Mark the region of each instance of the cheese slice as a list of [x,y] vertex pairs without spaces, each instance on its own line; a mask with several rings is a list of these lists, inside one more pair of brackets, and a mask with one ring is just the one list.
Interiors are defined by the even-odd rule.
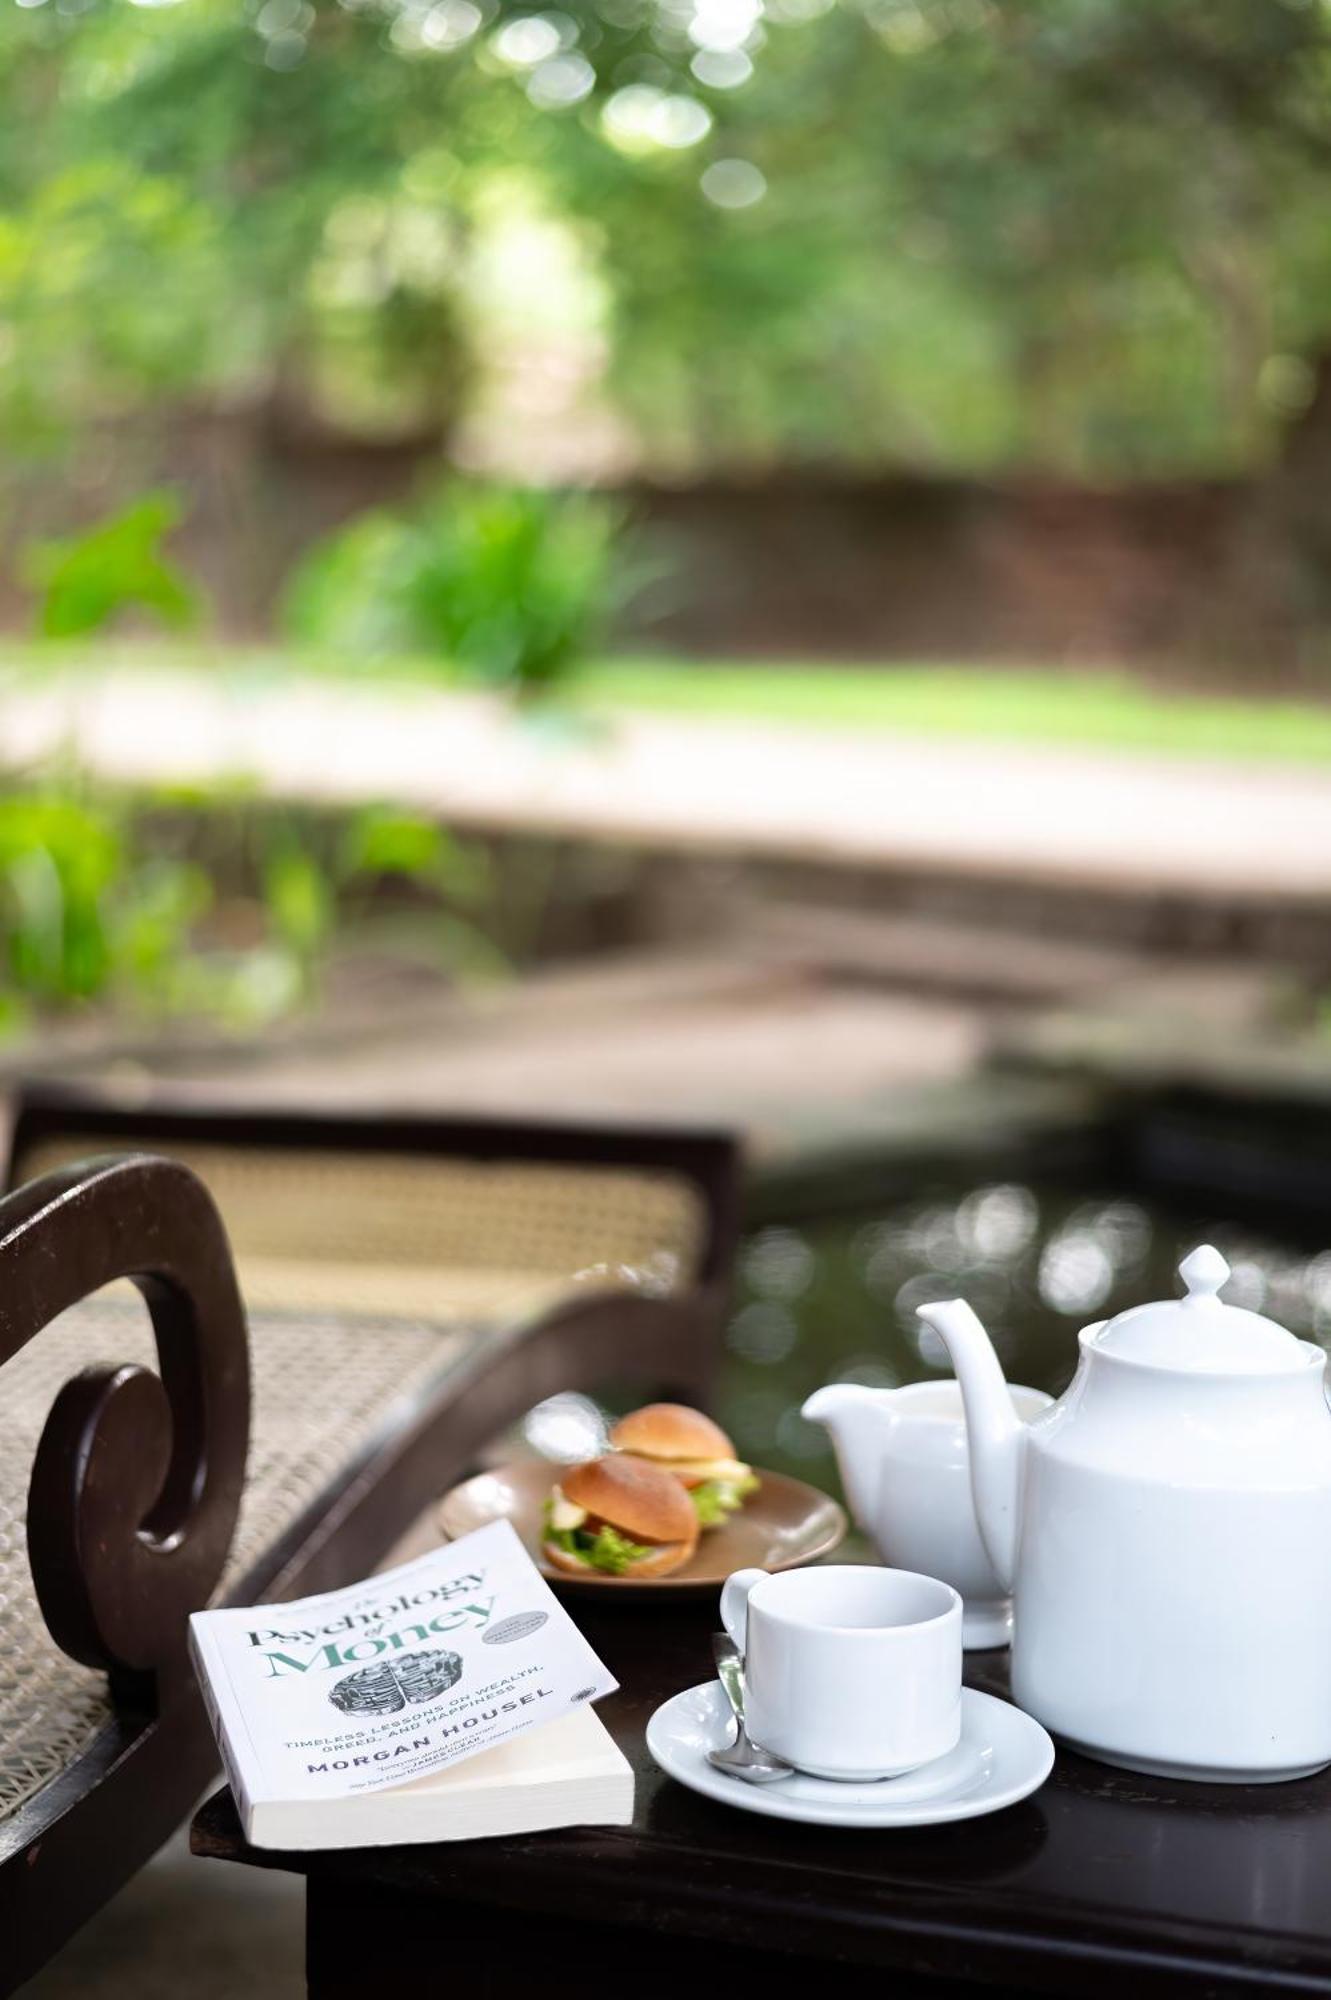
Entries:
[[680,1477],[698,1482],[711,1481],[740,1482],[748,1476],[749,1467],[736,1460],[722,1458],[713,1460],[683,1460],[666,1462],[668,1470]]
[[550,1526],[559,1531],[576,1530],[587,1520],[587,1511],[568,1499],[558,1484],[554,1484],[551,1497]]

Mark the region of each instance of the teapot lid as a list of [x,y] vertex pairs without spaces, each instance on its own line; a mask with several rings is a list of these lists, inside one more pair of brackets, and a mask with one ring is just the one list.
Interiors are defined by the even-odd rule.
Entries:
[[1239,1373],[1291,1371],[1305,1365],[1303,1344],[1275,1322],[1254,1312],[1226,1304],[1217,1294],[1231,1274],[1227,1262],[1214,1247],[1204,1244],[1185,1257],[1178,1268],[1186,1289],[1184,1299],[1151,1303],[1125,1311],[1091,1331],[1097,1347],[1111,1355],[1175,1370]]

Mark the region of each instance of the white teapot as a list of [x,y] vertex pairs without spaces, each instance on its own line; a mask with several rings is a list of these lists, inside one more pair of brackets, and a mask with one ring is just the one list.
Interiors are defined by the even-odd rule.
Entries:
[[1302,1777],[1331,1762],[1331,1418],[1324,1387],[1326,1355],[1264,1317],[1226,1304],[1217,1296],[1230,1270],[1210,1246],[1194,1250],[1179,1267],[1187,1297],[1134,1309],[1081,1331],[1079,1369],[1061,1401],[1026,1425],[1017,1418],[992,1344],[970,1306],[959,1300],[918,1309],[947,1345],[960,1384],[968,1430],[973,1494],[980,1532],[995,1570],[1014,1597],[1012,1698],[1070,1746],[1111,1764],[1176,1777],[1250,1783]]

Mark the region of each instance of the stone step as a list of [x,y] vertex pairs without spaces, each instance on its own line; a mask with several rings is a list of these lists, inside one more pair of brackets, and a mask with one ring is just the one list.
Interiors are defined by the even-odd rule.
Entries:
[[975,1000],[1026,1005],[1095,994],[1126,985],[1143,974],[1143,953],[1124,947],[911,915],[895,916],[798,904],[778,903],[752,906],[737,923],[737,943],[790,963],[803,963],[827,977],[844,981],[865,981],[906,991],[933,991]]

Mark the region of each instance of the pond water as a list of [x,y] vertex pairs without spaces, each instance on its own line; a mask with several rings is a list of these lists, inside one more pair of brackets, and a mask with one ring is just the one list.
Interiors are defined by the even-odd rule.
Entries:
[[915,1317],[915,1307],[926,1300],[965,1295],[991,1333],[1010,1379],[1059,1393],[1073,1374],[1079,1328],[1133,1305],[1179,1294],[1176,1264],[1199,1241],[1215,1242],[1234,1268],[1225,1299],[1266,1313],[1300,1336],[1331,1345],[1331,1222],[1322,1248],[1258,1233],[1220,1215],[1143,1203],[1111,1190],[1007,1182],[928,1190],[915,1199],[860,1215],[765,1225],[745,1238],[717,1396],[717,1412],[746,1460],[793,1473],[840,1492],[827,1435],[799,1415],[803,1399],[825,1381],[846,1380],[885,1386],[951,1373],[940,1343]]

